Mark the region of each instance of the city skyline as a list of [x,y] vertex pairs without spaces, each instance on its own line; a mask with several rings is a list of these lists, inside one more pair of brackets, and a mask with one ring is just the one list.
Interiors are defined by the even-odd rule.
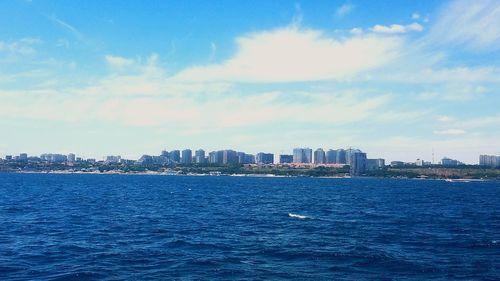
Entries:
[[[163,150],[159,153],[145,154],[137,158],[127,158],[120,155],[112,155],[108,154],[102,157],[97,157],[91,158],[73,153],[64,154],[58,153],[44,153],[39,156],[29,154],[24,152],[17,155],[11,154],[0,157],[0,161],[3,160],[27,161],[29,160],[55,162],[74,162],[83,161],[117,163],[130,163],[132,162],[142,164],[149,161],[156,164],[272,164],[310,164],[314,165],[335,164],[342,164],[351,165],[352,157],[357,154],[362,154],[368,166],[384,167],[386,159],[381,157],[367,159],[367,153],[357,148],[330,148],[326,149],[320,148],[313,150],[307,147],[295,148],[289,152],[281,152],[277,154],[268,152],[249,153],[245,151],[229,149],[222,149],[207,151],[201,148],[194,150],[190,148],[167,150]],[[477,163],[466,163],[446,156],[437,161],[433,158],[430,162],[420,158],[410,161],[393,160],[389,161],[391,166],[403,166],[407,165],[422,166],[440,165],[447,166],[468,165],[491,166],[495,167],[499,166],[500,156],[480,154]]]
[[289,154],[296,147],[324,148],[355,147],[369,152],[370,157],[407,161],[440,159],[449,157],[468,164],[478,164],[478,155],[500,155],[500,67],[500,4],[496,1],[431,1],[419,2],[397,1],[260,1],[249,3],[231,1],[203,2],[179,1],[108,1],[102,2],[74,1],[69,5],[59,1],[0,1],[0,156],[25,154],[36,155],[49,152],[81,155],[87,158],[109,155],[121,155],[127,159],[137,159],[143,154],[154,154],[164,149],[202,148],[207,152],[230,147],[256,154],[263,151],[275,154]]

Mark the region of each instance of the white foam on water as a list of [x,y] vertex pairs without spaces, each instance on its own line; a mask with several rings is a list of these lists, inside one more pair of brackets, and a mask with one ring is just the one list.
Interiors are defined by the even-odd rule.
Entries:
[[288,216],[293,218],[304,219],[309,218],[309,217],[302,215],[290,213],[289,212]]

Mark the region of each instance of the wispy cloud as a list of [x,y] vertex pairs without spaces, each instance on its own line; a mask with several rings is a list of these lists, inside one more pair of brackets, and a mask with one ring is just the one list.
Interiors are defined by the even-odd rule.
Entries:
[[0,41],[0,53],[6,53],[10,55],[31,55],[35,53],[36,51],[34,47],[33,46],[40,43],[42,41],[39,39],[30,37],[26,37],[21,39],[12,41]]
[[355,7],[351,4],[346,3],[337,8],[336,13],[337,16],[342,17],[347,15],[352,12],[352,11],[354,8]]
[[466,131],[461,129],[447,129],[443,130],[435,130],[433,133],[437,135],[462,135],[466,133]]
[[438,119],[438,121],[447,123],[450,122],[454,121],[455,119],[449,116],[439,116]]
[[461,0],[459,1],[454,1],[444,6],[441,12],[437,17],[436,23],[432,26],[431,31],[427,39],[430,44],[449,44],[462,45],[472,49],[481,50],[500,50],[500,2],[493,0],[485,0],[471,1]]
[[213,42],[211,42],[210,47],[209,61],[212,61],[215,57],[217,50],[217,45]]
[[77,28],[65,21],[59,18],[54,15],[46,15],[45,17],[55,24],[60,27],[80,42],[86,45],[91,45],[91,44],[90,40],[83,35]]
[[429,91],[423,92],[417,95],[417,100],[441,100],[457,102],[467,102],[476,100],[482,97],[486,93],[488,92],[488,89],[483,86],[474,84],[464,83],[444,83],[444,84],[435,86],[433,91]]
[[105,59],[108,64],[109,65],[113,67],[120,67],[129,66],[133,64],[134,64],[134,60],[132,59],[121,57],[119,56],[107,55],[106,54]]

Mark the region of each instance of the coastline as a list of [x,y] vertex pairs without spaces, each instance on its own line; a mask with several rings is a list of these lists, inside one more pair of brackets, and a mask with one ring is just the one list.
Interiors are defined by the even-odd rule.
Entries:
[[444,181],[452,183],[482,182],[489,181],[499,181],[500,179],[484,178],[479,179],[463,178],[440,178],[418,177],[392,177],[370,176],[358,176],[354,177],[350,176],[326,176],[286,175],[264,174],[254,173],[256,174],[228,174],[216,173],[218,174],[210,173],[187,173],[189,174],[166,172],[157,172],[153,171],[143,172],[106,171],[102,172],[96,171],[89,171],[91,172],[81,171],[51,170],[53,171],[0,171],[0,173],[27,174],[40,174],[71,175],[127,175],[150,176],[168,176],[191,177],[240,177],[263,178],[306,178],[329,179],[382,179],[405,180],[416,180],[420,181],[424,180],[439,181]]

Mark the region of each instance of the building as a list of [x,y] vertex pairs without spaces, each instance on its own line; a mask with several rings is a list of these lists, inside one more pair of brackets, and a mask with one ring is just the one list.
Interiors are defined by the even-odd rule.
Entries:
[[331,164],[336,164],[337,162],[337,150],[335,150],[329,149],[326,153],[326,163]]
[[401,161],[391,161],[390,166],[395,167],[405,166],[405,162]]
[[41,160],[43,161],[59,163],[65,162],[67,161],[67,157],[66,155],[56,154],[42,154],[40,157]]
[[274,162],[274,154],[270,153],[266,153],[260,152],[261,153],[257,153],[255,157],[255,162],[258,164],[273,164]]
[[170,156],[169,158],[175,163],[180,163],[181,159],[180,152],[179,150],[174,150],[170,152]]
[[312,163],[312,149],[308,148],[295,148],[293,151],[293,163]]
[[415,162],[416,166],[423,166],[425,165],[425,161],[422,159],[417,159]]
[[218,163],[217,158],[217,152],[215,151],[211,151],[213,152],[209,152],[208,157],[208,163],[212,164],[216,164]]
[[444,166],[456,166],[464,164],[459,161],[454,159],[450,159],[450,158],[445,157],[441,160],[441,164]]
[[107,164],[115,163],[119,163],[121,159],[121,156],[106,156],[105,161],[103,161]]
[[[162,156],[156,156],[144,155],[140,157],[135,163],[141,165],[162,165],[169,164],[169,158]],[[122,158],[123,163],[128,163],[128,160],[123,160]]]
[[366,171],[366,164],[367,160],[366,153],[360,152],[354,152],[350,154],[350,161],[349,159],[350,165],[350,172],[351,176],[358,176],[364,174]]
[[240,164],[253,164],[256,162],[256,158],[254,155],[245,153],[243,152],[237,152],[238,162]]
[[343,149],[339,149],[338,151],[337,149],[336,160],[336,164],[347,164],[346,153],[347,152]]
[[205,151],[203,149],[199,149],[195,151],[195,163],[200,164],[206,163],[205,162]]
[[137,164],[142,165],[150,165],[154,164],[153,161],[153,157],[149,155],[144,155],[140,157],[136,162]]
[[232,150],[223,150],[222,163],[223,164],[227,165],[230,164],[237,164],[238,162],[238,155],[236,151]]
[[496,167],[500,167],[500,156],[490,155],[480,155],[479,160],[479,165],[483,166]]
[[255,163],[255,156],[250,154],[247,154],[243,152],[237,152],[238,162],[240,164],[251,164]]
[[21,153],[19,156],[19,160],[22,161],[26,161],[28,160],[28,156],[27,153]]
[[370,171],[382,169],[385,167],[385,160],[383,159],[366,159],[366,171]]
[[168,151],[164,150],[163,150],[160,155],[161,156],[168,158],[170,158],[170,155]]
[[353,156],[356,153],[361,153],[362,151],[358,149],[354,149],[350,148],[346,150],[345,149],[345,153],[346,163],[344,164],[351,165],[352,154]]
[[10,160],[8,161],[12,160],[12,155],[6,155],[5,158],[5,160]]
[[223,161],[224,151],[220,150],[221,151],[213,151],[209,153],[209,163],[212,164],[223,164]]
[[76,157],[75,154],[71,153],[67,155],[67,162],[70,163],[74,163],[76,161]]
[[186,149],[182,151],[181,163],[184,164],[191,164],[192,162],[192,150],[190,149]]
[[314,151],[314,163],[317,164],[325,164],[326,162],[326,155],[323,149],[322,148],[318,148],[318,149]]
[[288,163],[292,163],[293,161],[293,155],[279,155],[279,163],[283,164]]

